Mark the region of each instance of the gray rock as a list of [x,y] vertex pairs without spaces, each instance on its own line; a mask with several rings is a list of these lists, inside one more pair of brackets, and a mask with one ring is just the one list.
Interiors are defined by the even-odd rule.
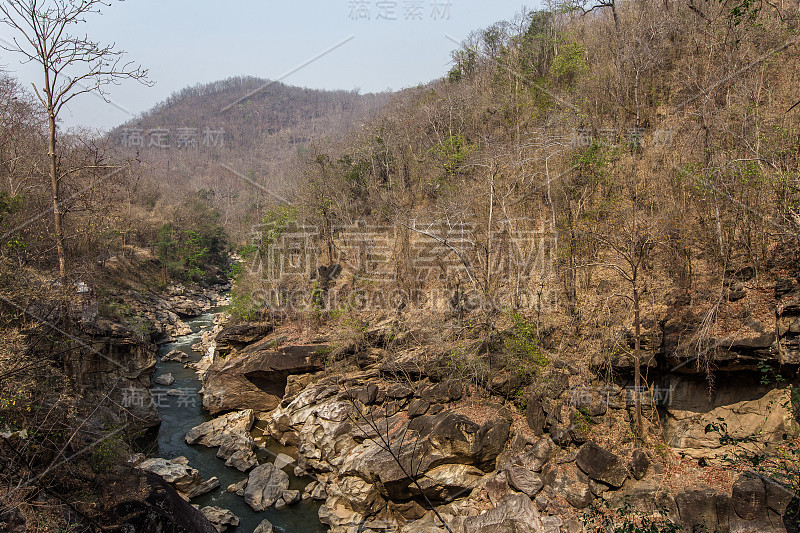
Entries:
[[330,346],[322,345],[285,346],[277,349],[269,338],[254,344],[248,345],[239,352],[228,357],[216,359],[206,372],[203,379],[203,406],[212,414],[232,410],[246,409],[257,404],[260,410],[269,411],[279,406],[286,391],[287,374],[300,374],[314,372],[322,369],[322,355]]
[[[730,497],[726,494],[707,487],[691,487],[675,496],[678,513],[681,524],[688,529],[702,527],[707,531],[728,530],[727,518],[730,512]],[[720,520],[726,520],[723,525]]]
[[254,452],[254,442],[249,432],[254,420],[253,411],[249,409],[242,411],[229,413],[215,419],[192,428],[186,435],[185,439],[188,444],[200,444],[210,447],[219,447],[217,457],[226,460],[226,465],[244,472],[257,465],[257,458]]
[[173,350],[162,356],[161,360],[166,362],[169,361],[175,361],[179,362],[188,359],[188,354],[180,350]]
[[543,528],[542,533],[561,533],[561,527],[563,523],[562,519],[557,516],[545,516],[541,517]]
[[[418,480],[419,485],[425,495],[434,500],[445,501],[450,501],[454,498],[468,494],[471,490],[477,486],[484,474],[481,470],[473,466],[458,464],[444,464],[429,470],[423,477]],[[412,485],[411,493],[415,495],[419,494],[419,489]]]
[[350,397],[354,399],[359,401],[365,405],[373,404],[376,401],[378,393],[378,389],[377,385],[373,384],[367,385],[367,386],[349,391]]
[[547,508],[551,499],[547,495],[541,492],[535,497],[534,501],[539,511],[544,512]]
[[618,488],[622,486],[628,476],[628,470],[624,462],[616,455],[602,448],[593,442],[588,442],[580,448],[576,458],[576,462],[580,469],[588,475],[592,479],[603,482],[613,487]]
[[257,526],[253,533],[273,533],[273,525],[269,521],[265,519]]
[[139,463],[136,467],[141,470],[158,476],[171,485],[180,493],[190,499],[219,487],[219,481],[215,476],[208,480],[204,480],[197,470],[189,466],[187,461],[183,456],[172,460],[157,458],[147,459]]
[[543,479],[545,484],[548,485],[567,500],[574,507],[580,509],[587,507],[593,501],[594,497],[589,487],[589,478],[573,463],[561,465],[556,465],[548,464],[543,471]]
[[226,466],[235,468],[240,471],[245,472],[258,464],[257,458],[254,452],[250,449],[240,449],[229,456],[225,462]]
[[412,418],[423,415],[428,411],[430,405],[427,401],[420,399],[415,399],[410,402],[407,411],[408,418]]
[[198,496],[205,494],[213,490],[218,488],[220,486],[220,482],[217,477],[212,477],[206,481],[190,489],[183,491],[187,498],[191,499]]
[[245,478],[238,482],[239,483],[232,484],[227,487],[226,492],[233,493],[237,494],[239,496],[243,496],[245,488],[247,484],[247,478]]
[[327,492],[326,487],[324,483],[317,483],[314,488],[310,491],[311,499],[319,501],[326,500],[327,496]]
[[154,378],[153,383],[164,386],[169,386],[173,384],[175,380],[171,373],[165,373]]
[[200,509],[200,510],[212,524],[219,533],[227,530],[229,526],[235,527],[239,525],[239,518],[234,515],[231,511],[213,506],[207,506]]
[[543,481],[539,474],[532,472],[521,466],[513,466],[506,470],[507,479],[510,485],[517,490],[524,493],[531,498],[535,497],[538,492],[543,488]]
[[589,484],[590,491],[597,497],[599,497],[611,488],[606,484],[601,482],[590,479]]
[[281,498],[285,501],[287,505],[291,505],[297,503],[301,500],[301,496],[300,491],[296,490],[284,490]]
[[455,381],[450,381],[433,385],[421,390],[418,394],[420,398],[431,404],[441,404],[459,400],[463,395],[463,385]]
[[281,469],[285,468],[286,466],[293,465],[296,461],[292,457],[288,455],[283,453],[279,453],[275,458],[273,462],[276,468]]
[[538,441],[521,453],[515,456],[511,460],[511,464],[522,466],[531,471],[537,472],[541,470],[543,466],[559,449],[557,445],[548,437],[541,437]]
[[794,496],[793,492],[782,485],[771,480],[765,480],[765,489],[766,505],[773,511],[782,516],[786,514],[786,511]]
[[288,489],[289,485],[289,478],[287,474],[270,463],[265,463],[257,467],[250,472],[247,485],[244,492],[244,496],[245,502],[257,511],[263,511],[275,504],[282,496],[284,491]]
[[734,484],[732,488],[731,504],[734,511],[740,518],[749,521],[761,521],[767,519],[767,508],[766,493],[764,483],[760,478],[744,474],[740,476]]
[[646,453],[642,450],[635,450],[632,456],[630,467],[631,473],[635,479],[640,480],[645,476],[650,465],[650,461]]
[[465,518],[460,516],[453,520],[453,533],[542,533],[543,525],[538,511],[532,501],[524,495],[511,493],[503,497],[497,507],[477,516]]

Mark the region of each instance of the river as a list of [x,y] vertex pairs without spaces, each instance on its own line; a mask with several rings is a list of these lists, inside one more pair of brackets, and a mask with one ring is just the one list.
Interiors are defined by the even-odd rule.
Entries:
[[[170,372],[176,381],[168,387],[154,385],[151,389],[156,399],[161,420],[157,441],[157,450],[150,454],[169,459],[184,455],[189,461],[189,465],[197,469],[206,480],[216,475],[220,481],[220,487],[192,500],[192,504],[217,506],[232,511],[240,520],[240,526],[229,531],[251,533],[263,519],[268,519],[278,531],[286,533],[314,533],[327,531],[327,527],[319,523],[317,511],[320,503],[309,500],[278,510],[271,508],[263,512],[255,512],[245,503],[243,498],[225,490],[230,485],[246,478],[247,474],[225,466],[223,460],[216,458],[217,448],[186,444],[184,437],[190,429],[213,418],[202,407],[201,399],[198,393],[201,383],[193,370],[184,367],[184,363],[171,361],[163,362],[159,358],[154,377]],[[176,349],[188,353],[190,361],[198,361],[203,355],[191,349],[193,344],[200,342],[202,332],[213,327],[214,312],[209,312],[187,322],[194,332],[159,347],[159,356]],[[260,463],[271,460],[275,453],[284,450],[274,440],[266,451],[257,451]],[[290,468],[286,468],[291,482],[290,489],[301,490],[312,480],[295,478]],[[179,389],[182,393],[178,396],[166,396],[167,389]],[[260,435],[259,430],[254,427],[254,435]]]

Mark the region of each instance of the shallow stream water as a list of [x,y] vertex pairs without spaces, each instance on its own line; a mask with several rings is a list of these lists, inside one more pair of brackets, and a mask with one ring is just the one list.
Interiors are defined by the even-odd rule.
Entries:
[[[319,502],[305,501],[280,510],[272,508],[260,513],[254,511],[245,503],[243,498],[225,490],[230,485],[246,478],[247,474],[225,466],[224,461],[216,457],[217,448],[186,444],[184,437],[190,429],[213,418],[202,407],[202,402],[198,392],[202,385],[193,369],[183,367],[185,362],[163,361],[159,358],[153,378],[170,372],[176,381],[168,387],[155,385],[151,388],[162,420],[157,439],[157,448],[150,455],[170,459],[179,456],[186,456],[191,467],[198,469],[205,480],[215,476],[220,479],[220,488],[193,499],[192,503],[203,507],[209,505],[231,510],[240,520],[240,526],[229,531],[251,533],[263,519],[268,519],[279,533],[316,533],[328,530],[319,522],[317,513]],[[198,361],[203,354],[191,350],[192,345],[201,341],[202,332],[213,327],[214,313],[210,312],[188,321],[193,333],[177,338],[175,342],[163,344],[159,349],[160,356],[176,349],[187,353],[190,361]],[[257,450],[260,463],[271,461],[276,453],[284,451],[278,443],[272,442],[265,451]],[[291,468],[287,468],[291,482],[290,489],[302,490],[311,479],[298,479],[292,475]],[[180,395],[171,397],[165,393],[170,389],[179,389]],[[254,434],[260,435],[260,430],[254,427]]]

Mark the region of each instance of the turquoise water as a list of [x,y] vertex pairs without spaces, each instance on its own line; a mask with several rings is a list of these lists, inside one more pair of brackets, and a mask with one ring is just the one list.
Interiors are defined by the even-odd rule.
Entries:
[[[317,512],[320,502],[305,501],[281,510],[271,509],[258,513],[248,506],[242,497],[225,491],[228,485],[238,482],[247,477],[246,473],[225,466],[223,460],[216,458],[217,448],[186,444],[184,437],[190,429],[213,418],[202,407],[201,399],[198,392],[202,385],[193,370],[184,367],[185,362],[158,361],[153,377],[170,372],[176,381],[168,387],[156,385],[151,388],[157,401],[162,422],[158,432],[157,449],[151,455],[171,459],[178,456],[185,456],[189,461],[189,465],[199,470],[205,480],[215,476],[220,479],[220,487],[206,494],[193,499],[192,504],[217,506],[231,511],[241,520],[238,528],[227,530],[244,533],[251,533],[263,519],[268,519],[275,527],[276,531],[287,533],[314,533],[326,531],[327,527],[319,523]],[[213,327],[213,313],[208,313],[187,322],[194,333],[179,338],[174,342],[162,345],[159,350],[160,355],[175,349],[188,353],[190,361],[198,361],[203,355],[192,350],[191,345],[200,342],[202,331]],[[312,480],[295,478],[287,468],[291,483],[290,488],[300,490]],[[259,462],[272,461],[273,454],[268,452],[258,452]],[[176,397],[166,396],[167,389],[180,389],[181,395]],[[283,450],[274,442],[268,449],[276,453]]]

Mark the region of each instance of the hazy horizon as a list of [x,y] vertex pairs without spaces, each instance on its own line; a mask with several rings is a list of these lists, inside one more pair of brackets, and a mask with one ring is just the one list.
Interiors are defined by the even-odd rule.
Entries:
[[[148,110],[181,89],[237,76],[247,76],[280,81],[288,85],[327,90],[358,90],[363,94],[411,87],[442,77],[450,67],[450,53],[470,32],[487,26],[496,21],[510,19],[524,7],[533,8],[537,6],[504,0],[488,4],[471,0],[356,0],[332,2],[317,0],[301,3],[259,3],[247,0],[223,7],[215,3],[174,0],[167,5],[150,0],[116,2],[79,28],[92,39],[104,43],[116,43],[116,47],[127,52],[126,58],[148,68],[153,88],[132,81],[108,88],[110,104],[95,95],[83,95],[75,99],[61,114],[62,126],[109,130]],[[20,57],[4,52],[0,58],[0,66],[30,88],[32,82],[40,83],[36,65],[20,64]],[[7,40],[14,36],[9,27],[1,27],[0,37]]]

